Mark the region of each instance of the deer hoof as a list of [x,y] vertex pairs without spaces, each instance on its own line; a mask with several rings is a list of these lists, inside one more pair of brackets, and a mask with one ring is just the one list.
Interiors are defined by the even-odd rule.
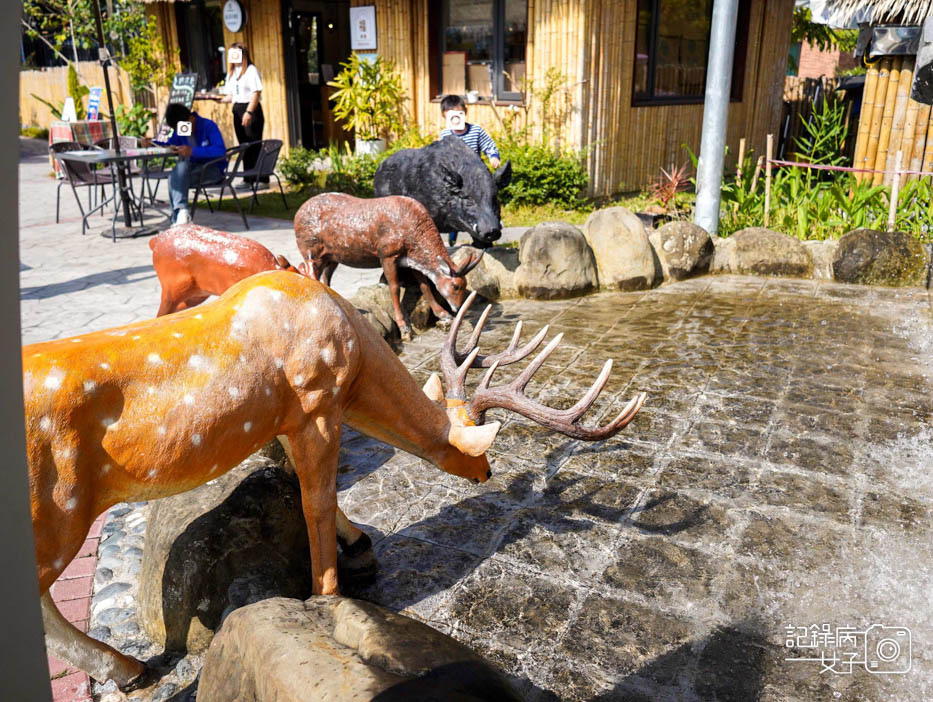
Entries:
[[374,581],[380,566],[371,549],[354,556],[347,556],[342,553],[338,555],[338,578],[341,583],[364,583]]
[[442,317],[438,318],[436,325],[441,330],[446,332],[450,330],[453,321],[453,317],[449,315]]
[[408,325],[400,327],[400,332],[401,340],[407,342],[412,341],[412,332],[410,327]]

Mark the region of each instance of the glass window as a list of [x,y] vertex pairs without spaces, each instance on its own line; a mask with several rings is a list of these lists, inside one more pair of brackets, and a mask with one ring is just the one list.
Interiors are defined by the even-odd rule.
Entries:
[[[677,0],[638,0],[636,26],[634,72],[634,103],[671,102],[700,102],[703,98],[705,89],[713,0],[696,0],[692,2]],[[748,16],[748,1],[741,0],[737,28],[737,46],[734,59],[732,99],[741,99],[745,53],[743,37]]]
[[445,94],[464,94],[475,90],[480,97],[520,98],[519,90],[525,74],[525,47],[527,31],[527,0],[444,0],[441,19],[441,91]]
[[176,21],[179,35],[180,57],[184,72],[197,73],[199,77],[197,86],[198,90],[209,90],[223,80],[226,74],[224,55],[220,50],[224,45],[221,0],[195,0],[189,3],[175,3]]

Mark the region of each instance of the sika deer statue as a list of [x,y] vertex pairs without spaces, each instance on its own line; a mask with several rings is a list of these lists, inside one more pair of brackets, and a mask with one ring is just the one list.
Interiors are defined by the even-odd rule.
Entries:
[[161,302],[157,317],[198,305],[211,295],[220,295],[235,283],[257,273],[272,270],[298,271],[282,255],[274,255],[260,243],[248,238],[188,223],[173,227],[150,240],[154,266],[162,288]]
[[369,199],[361,199],[338,193],[327,193],[310,198],[297,211],[294,221],[297,243],[303,259],[310,263],[310,276],[329,285],[334,269],[340,264],[361,268],[382,268],[391,292],[395,319],[403,339],[411,339],[411,329],[399,299],[399,266],[412,269],[422,292],[438,319],[448,320],[452,317],[437,301],[431,289],[432,283],[456,313],[467,294],[465,275],[480,262],[483,251],[476,250],[460,267],[454,262],[442,242],[436,226],[424,206],[412,198],[397,196]]
[[[479,483],[491,478],[486,452],[500,427],[496,422],[483,424],[485,410],[505,406],[567,436],[600,440],[618,432],[637,414],[645,395],[634,398],[610,424],[594,430],[576,424],[608,380],[610,361],[586,396],[571,410],[557,411],[524,398],[521,389],[560,340],[556,338],[515,381],[499,389],[488,385],[494,369],[527,356],[543,341],[546,329],[518,349],[519,328],[508,348],[500,354],[479,356],[476,346],[488,309],[471,337],[469,353],[456,351],[456,335],[472,296],[459,312],[444,350],[443,367],[449,388],[446,401],[436,374],[421,390],[391,349],[352,306],[327,287],[303,276],[277,271],[255,275],[234,285],[217,300],[198,308],[105,331],[23,347],[24,383],[30,497],[43,613],[51,651],[101,682],[111,678],[124,687],[144,674],[143,664],[84,634],[66,621],[54,606],[48,589],[79,550],[94,519],[115,503],[159,498],[192,489],[231,469],[271,439],[284,434],[298,476],[311,553],[313,594],[338,595],[337,542],[350,551],[366,550],[370,541],[338,510],[336,479],[342,424],[428,460],[444,471]],[[473,367],[488,367],[487,377],[469,401],[464,392],[463,377]]]

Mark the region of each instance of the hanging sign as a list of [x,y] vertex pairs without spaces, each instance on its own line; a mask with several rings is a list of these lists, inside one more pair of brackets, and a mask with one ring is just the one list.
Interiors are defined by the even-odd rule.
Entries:
[[227,0],[223,7],[223,20],[226,27],[232,34],[241,31],[245,22],[245,12],[241,4],[236,0]]
[[351,51],[366,50],[373,50],[377,48],[376,20],[375,5],[350,7],[351,47]]

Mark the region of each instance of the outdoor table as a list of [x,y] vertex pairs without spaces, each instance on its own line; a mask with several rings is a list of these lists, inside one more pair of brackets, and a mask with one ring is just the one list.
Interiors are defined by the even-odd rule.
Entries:
[[[86,213],[82,225],[86,226],[88,218],[95,212],[102,209],[112,201],[115,207],[111,225],[111,235],[114,242],[118,238],[131,238],[143,233],[142,229],[132,232],[118,234],[116,228],[117,219],[123,203],[118,180],[117,170],[123,165],[127,166],[134,161],[140,161],[144,164],[153,159],[174,155],[174,150],[168,147],[149,147],[145,148],[123,149],[118,153],[113,149],[99,149],[63,152],[55,154],[55,158],[65,161],[105,165],[109,166],[113,180],[113,195]],[[133,189],[128,169],[125,168],[129,198],[129,215],[124,222],[126,228],[133,229],[132,219],[137,218],[142,228],[145,193],[141,192],[138,199]],[[168,219],[171,215],[153,206],[152,208],[165,214]]]
[[[90,148],[101,140],[112,136],[112,129],[110,120],[92,120],[65,121],[59,120],[52,121],[49,130],[49,144],[71,141],[77,142],[83,146]],[[52,163],[58,177],[62,175],[58,170],[58,163],[52,158]]]

